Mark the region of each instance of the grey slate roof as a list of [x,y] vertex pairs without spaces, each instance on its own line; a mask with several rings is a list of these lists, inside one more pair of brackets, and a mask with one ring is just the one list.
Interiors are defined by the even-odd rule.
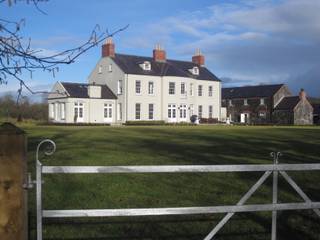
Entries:
[[275,108],[275,110],[288,110],[290,111],[294,109],[296,105],[300,102],[300,97],[298,96],[292,96],[288,97],[284,97],[281,101]]
[[275,85],[264,85],[252,86],[238,87],[226,88],[222,88],[222,99],[250,98],[261,97],[271,97],[285,84],[277,84]]
[[[127,74],[147,75],[158,76],[168,76],[189,77],[202,80],[218,81],[222,81],[218,78],[205,67],[196,64],[192,62],[184,61],[172,60],[168,59],[164,62],[160,62],[154,61],[153,57],[147,57],[130,55],[120,54],[115,54],[115,58],[112,58],[117,65]],[[145,61],[149,61],[151,64],[151,70],[147,71],[143,70],[139,65],[145,62]],[[199,75],[193,75],[189,70],[196,66],[199,67]]]
[[[78,83],[62,82],[61,83],[66,90],[70,97],[75,98],[89,98],[88,92],[88,88],[89,84]],[[101,99],[117,99],[117,96],[105,85],[98,85],[96,86],[101,86]]]

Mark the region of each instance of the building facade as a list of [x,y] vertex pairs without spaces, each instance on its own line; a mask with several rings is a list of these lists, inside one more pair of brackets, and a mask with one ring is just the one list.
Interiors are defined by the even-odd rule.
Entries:
[[273,114],[273,122],[277,124],[283,124],[306,125],[313,125],[313,108],[306,96],[305,92],[302,88],[298,96],[291,96],[283,98],[281,102],[275,107]]
[[226,108],[226,112],[227,116],[231,122],[241,123],[246,124],[264,124],[271,123],[273,115],[273,110],[278,103],[285,97],[292,95],[286,85],[282,84],[278,84],[276,85],[269,85],[249,86],[245,87],[223,88],[222,91],[222,106]]
[[300,91],[299,96],[291,96],[291,93],[286,85],[282,84],[275,85],[265,85],[241,87],[229,88],[222,88],[222,106],[226,108],[227,117],[233,122],[247,124],[285,124],[306,125],[313,124],[313,109],[307,98],[304,90]]
[[[102,56],[90,74],[88,80],[87,91],[92,88],[105,87],[111,91],[113,95],[108,95],[109,99],[96,98],[89,94],[86,95],[86,102],[83,108],[84,113],[90,116],[83,116],[83,122],[90,123],[103,123],[104,121],[99,116],[104,114],[104,104],[110,102],[112,110],[112,123],[124,123],[128,121],[143,121],[162,120],[168,122],[190,122],[191,115],[196,115],[200,118],[209,118],[221,120],[221,81],[204,66],[205,62],[204,56],[199,52],[192,57],[192,61],[185,61],[171,60],[166,58],[166,52],[158,46],[153,51],[153,57],[147,57],[119,54],[115,54],[115,46],[111,39],[108,39],[106,43],[102,45]],[[54,94],[57,90],[63,91],[63,89],[59,89],[59,84],[63,86],[67,83],[57,83],[49,96],[49,104],[53,104],[64,101],[70,101],[71,94],[65,96]],[[74,119],[76,106],[74,104],[74,111],[66,111],[67,116],[65,121],[68,123]],[[49,110],[49,116],[54,113]]]

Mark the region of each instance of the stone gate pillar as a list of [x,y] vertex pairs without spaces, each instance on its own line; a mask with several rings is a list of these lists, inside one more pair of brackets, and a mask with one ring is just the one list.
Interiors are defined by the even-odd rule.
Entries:
[[27,139],[24,131],[9,123],[5,123],[0,126],[0,240],[26,240],[27,238],[27,192],[23,187],[24,183],[26,183],[27,173],[26,148]]

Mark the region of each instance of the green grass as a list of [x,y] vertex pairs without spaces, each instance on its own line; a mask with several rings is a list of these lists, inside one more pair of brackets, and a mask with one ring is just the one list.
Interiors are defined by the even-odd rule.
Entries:
[[[253,127],[231,126],[185,126],[113,127],[37,126],[33,124],[26,124],[21,126],[28,134],[28,162],[30,171],[34,172],[36,146],[43,138],[50,138],[57,143],[57,151],[53,156],[42,158],[43,165],[134,165],[227,164],[272,163],[269,152],[279,150],[284,153],[280,160],[281,163],[313,163],[320,162],[320,127]],[[115,208],[202,206],[235,204],[241,197],[258,179],[263,173],[234,173],[196,174],[189,173],[185,174],[164,174],[60,175],[46,175],[44,187],[44,209]],[[46,220],[44,226],[44,239],[163,239],[202,239],[224,215],[219,214],[188,216],[116,218]],[[217,239],[270,239],[271,213],[245,213],[235,215],[229,223],[220,231]],[[289,211],[279,213],[279,228],[278,239],[292,240],[305,239],[320,239],[320,219],[315,216],[312,211]],[[320,201],[320,172],[289,173],[312,199]],[[271,203],[271,177],[248,203]],[[281,177],[279,202],[301,201]],[[34,189],[30,194],[30,219],[31,239],[35,239],[35,214]]]

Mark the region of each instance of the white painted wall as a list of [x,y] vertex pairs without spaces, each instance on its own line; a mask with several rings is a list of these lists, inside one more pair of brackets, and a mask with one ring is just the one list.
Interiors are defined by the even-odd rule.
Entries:
[[[127,110],[126,108],[127,104],[126,88],[126,80],[127,76],[110,57],[105,57],[100,59],[97,63],[95,67],[90,74],[88,78],[89,85],[94,83],[99,84],[106,84],[113,92],[118,98],[118,103],[122,104],[122,120],[117,122],[126,122],[126,114],[125,114]],[[118,94],[118,81],[121,80],[122,82],[123,89],[122,94]],[[109,69],[110,64],[111,66],[111,72]]]
[[[72,98],[63,98],[59,99],[48,99],[49,109],[49,117],[50,117],[50,104],[57,106],[58,104],[58,112],[55,111],[54,118],[48,118],[50,122],[61,123],[75,123],[75,103],[83,103],[83,121],[77,121],[83,123],[95,123],[99,124],[104,123],[111,123],[105,121],[104,116],[104,104],[112,104],[112,123],[116,122],[116,100],[98,99],[73,98]],[[61,108],[65,103],[65,119],[61,119]]]
[[[167,76],[162,77],[158,76],[125,74],[110,57],[106,57],[100,59],[91,73],[88,78],[89,84],[106,84],[118,97],[117,101],[112,100],[114,108],[113,109],[114,122],[118,122],[135,121],[135,106],[137,102],[141,104],[141,120],[149,120],[149,104],[154,104],[154,116],[153,120],[161,120],[168,121],[168,104],[176,104],[176,121],[181,122],[179,109],[180,105],[187,105],[187,115],[186,119],[189,123],[191,114],[190,107],[192,104],[194,110],[193,114],[198,115],[198,106],[202,104],[203,112],[202,117],[209,118],[209,106],[212,105],[213,109],[213,118],[221,119],[221,83],[216,81],[198,80],[190,78]],[[85,107],[85,112],[84,122],[93,123],[103,123],[103,106],[106,100],[98,99],[79,99],[76,101],[82,101]],[[60,102],[66,102],[66,120],[55,120],[58,121],[64,121],[69,123],[74,122],[74,105],[75,99],[59,99]],[[148,94],[148,81],[154,81],[154,94]],[[175,82],[175,95],[169,95],[169,82]],[[136,94],[135,87],[136,80],[141,81],[141,94]],[[117,107],[119,102],[122,107],[122,120],[117,120],[119,113]],[[183,81],[186,86],[186,95],[181,95],[181,84]],[[122,81],[122,93],[118,93],[118,80]],[[198,86],[202,84],[203,92],[202,96],[198,96]],[[210,85],[213,89],[213,96],[209,96],[208,91]],[[55,87],[59,91],[63,91],[61,84],[56,84]],[[193,84],[193,96],[190,95],[190,84]],[[49,95],[49,99],[57,96]],[[50,103],[59,100],[49,100]]]

